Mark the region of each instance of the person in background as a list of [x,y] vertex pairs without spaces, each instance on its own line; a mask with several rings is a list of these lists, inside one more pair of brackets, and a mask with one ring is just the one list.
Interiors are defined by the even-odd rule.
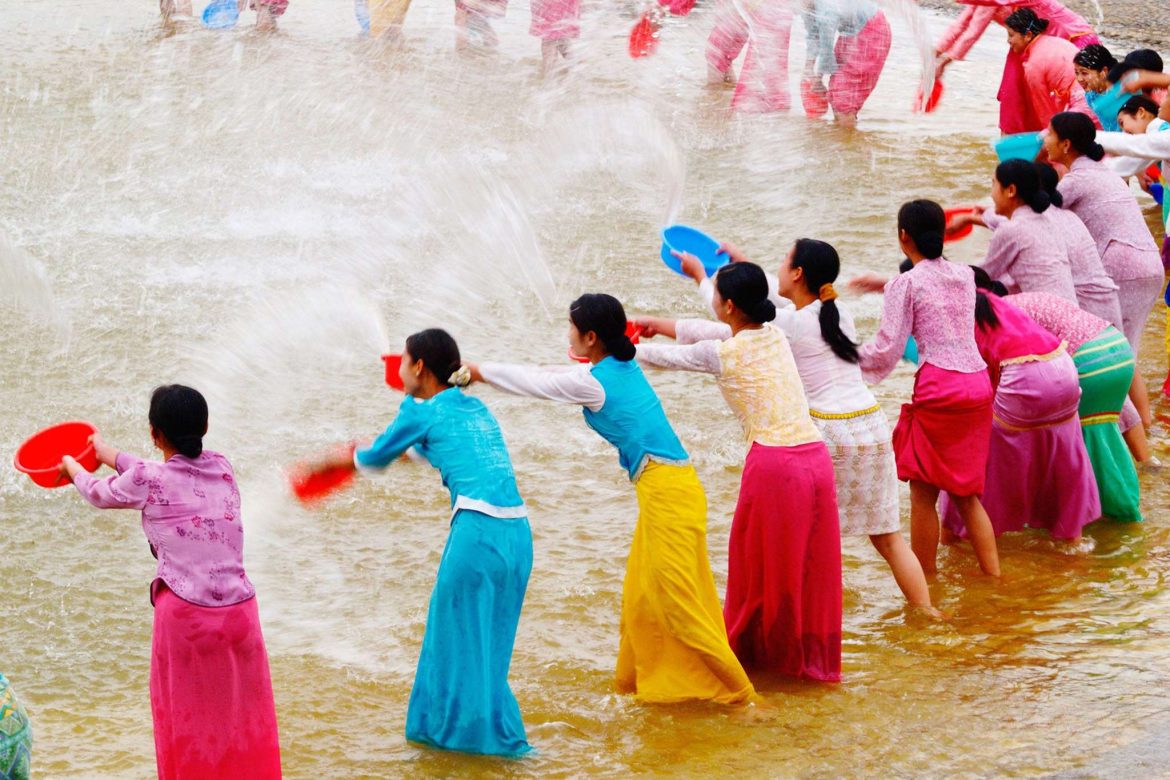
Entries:
[[541,53],[542,57],[541,72],[542,76],[550,75],[562,62],[569,60],[571,48],[571,42],[580,36],[580,0],[532,0],[530,9],[531,13],[530,35],[541,39]]
[[1117,61],[1105,46],[1100,44],[1090,44],[1077,52],[1073,58],[1074,71],[1076,80],[1084,91],[1086,101],[1096,116],[1102,128],[1109,131],[1119,131],[1117,116],[1102,115],[1096,108],[1097,101],[1110,87],[1107,77],[1111,68],[1116,65]]
[[1052,116],[1063,111],[1077,111],[1095,118],[1075,77],[1072,59],[1078,48],[1068,41],[1045,33],[1049,26],[1048,20],[1039,17],[1030,9],[1024,8],[1014,12],[1003,22],[1007,28],[1010,53],[1019,59],[1019,79],[1002,83],[998,97],[1001,102],[1001,132],[1008,133],[1039,131],[1046,127]]
[[28,716],[6,677],[0,672],[0,780],[29,780],[31,773],[31,755],[33,735]]
[[[1107,78],[1110,85],[1123,81],[1132,82],[1132,76],[1133,72],[1160,73],[1164,70],[1164,63],[1162,58],[1156,51],[1149,49],[1139,49],[1130,52],[1117,64],[1110,69]],[[1134,89],[1122,88],[1132,92],[1139,89],[1158,104],[1164,105],[1167,94],[1167,85],[1163,83],[1151,83],[1146,85],[1141,85]]]
[[150,695],[159,780],[228,780],[242,777],[277,780],[281,777],[279,737],[267,654],[262,634],[255,591],[243,568],[243,533],[240,495],[232,466],[224,456],[202,447],[208,427],[208,406],[199,391],[182,385],[165,385],[153,391],[148,416],[152,440],[163,456],[163,461],[147,461],[112,448],[96,433],[91,440],[99,463],[115,468],[118,474],[99,480],[68,455],[59,466],[85,500],[101,509],[140,509],[143,529],[159,565],[149,593],[154,612],[150,675]]
[[802,99],[806,113],[811,116],[822,116],[826,105],[832,107],[836,121],[844,126],[854,127],[858,113],[874,89],[881,75],[891,44],[890,26],[883,12],[871,0],[808,0],[802,15],[806,31],[806,62],[801,87]]
[[[731,103],[736,110],[757,113],[788,110],[792,104],[788,84],[788,55],[793,13],[788,3],[765,0],[723,0],[716,10],[716,23],[707,40],[706,51],[709,83],[736,83]],[[732,65],[746,44],[747,51],[740,76],[736,79]]]

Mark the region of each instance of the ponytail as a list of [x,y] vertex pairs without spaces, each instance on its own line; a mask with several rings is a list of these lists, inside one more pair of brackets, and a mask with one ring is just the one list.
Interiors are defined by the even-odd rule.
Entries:
[[1016,187],[1017,196],[1036,213],[1042,213],[1052,204],[1047,191],[1041,187],[1040,176],[1033,163],[1022,159],[1012,159],[999,164],[996,169],[995,176],[1001,187],[1006,188],[1013,185]]
[[153,432],[161,437],[183,456],[194,459],[203,453],[203,440],[208,424],[208,407],[205,399],[196,389],[176,384],[157,387],[152,393],[148,416]]
[[1058,208],[1063,208],[1063,196],[1058,189],[1059,177],[1054,167],[1046,163],[1034,163],[1040,182],[1042,189],[1047,193],[1052,205]]
[[1058,139],[1064,141],[1069,141],[1073,149],[1079,154],[1086,156],[1095,161],[1101,161],[1105,155],[1104,148],[1095,140],[1096,134],[1096,129],[1091,119],[1082,113],[1076,112],[1061,112],[1052,117],[1050,124]]
[[835,300],[837,296],[832,284],[838,277],[840,269],[839,255],[832,245],[815,239],[801,238],[796,242],[792,252],[791,267],[802,269],[805,286],[822,302],[818,318],[822,338],[837,357],[847,362],[855,364],[859,362],[858,346],[840,328],[840,313]]
[[999,320],[988,298],[986,293],[991,293],[1000,298],[1008,293],[1005,286],[997,280],[993,280],[985,270],[979,266],[972,265],[971,268],[975,279],[976,289],[975,319],[978,326],[984,330],[988,330],[999,327]]

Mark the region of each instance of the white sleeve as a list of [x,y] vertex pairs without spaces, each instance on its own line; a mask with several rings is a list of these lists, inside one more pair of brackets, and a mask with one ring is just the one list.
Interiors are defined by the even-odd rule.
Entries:
[[713,303],[715,289],[714,284],[710,277],[707,277],[702,280],[698,286],[699,295],[711,312],[715,314]]
[[1118,155],[1124,155],[1145,160],[1157,160],[1170,159],[1170,130],[1139,135],[1133,135],[1121,132],[1097,132],[1096,141],[1101,144],[1108,153]]
[[719,341],[707,340],[685,345],[663,345],[641,344],[637,345],[637,359],[641,364],[660,368],[692,371],[718,375],[722,374],[718,350]]
[[676,334],[676,342],[685,345],[707,340],[721,341],[732,337],[732,332],[730,326],[720,322],[698,319],[680,319],[675,322]]
[[1112,171],[1119,176],[1123,178],[1128,178],[1142,172],[1150,165],[1150,161],[1142,158],[1131,156],[1111,156],[1104,160],[1105,165]]
[[604,406],[606,397],[604,389],[585,365],[570,367],[568,371],[557,369],[548,370],[538,367],[487,362],[480,365],[480,373],[485,381],[498,389],[518,395],[582,405],[596,412]]

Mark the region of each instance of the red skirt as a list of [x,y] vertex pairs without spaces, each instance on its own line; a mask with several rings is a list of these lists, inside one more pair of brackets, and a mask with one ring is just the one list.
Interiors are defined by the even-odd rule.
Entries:
[[977,495],[983,491],[991,431],[993,391],[986,371],[970,374],[941,369],[928,363],[917,372],[911,404],[904,404],[892,437],[899,480],[921,481],[959,497]]
[[747,456],[730,536],[728,585],[723,614],[730,644],[744,668],[833,683],[840,680],[842,605],[840,531],[832,461],[823,441],[788,447],[772,447],[754,443]]
[[158,774],[159,780],[274,780],[281,777],[279,742],[269,667],[255,598],[228,607],[204,607],[185,601],[163,586],[156,593],[150,685]]

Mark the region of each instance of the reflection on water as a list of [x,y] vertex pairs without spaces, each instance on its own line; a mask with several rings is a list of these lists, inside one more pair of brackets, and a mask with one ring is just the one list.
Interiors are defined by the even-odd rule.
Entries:
[[[1147,524],[1093,526],[1078,551],[1029,533],[1003,540],[1004,582],[983,581],[968,547],[944,550],[934,600],[955,618],[938,624],[906,612],[889,572],[865,539],[845,539],[844,683],[834,688],[761,681],[776,718],[756,724],[712,706],[642,707],[611,693],[620,587],[636,504],[611,451],[581,424],[579,411],[476,390],[501,418],[532,513],[536,558],[511,675],[538,755],[515,763],[414,749],[402,740],[406,703],[446,524],[446,498],[433,471],[400,465],[310,514],[286,498],[280,467],[345,438],[375,435],[391,418],[398,400],[382,383],[378,354],[418,328],[442,323],[471,357],[563,362],[566,303],[584,290],[611,290],[635,312],[700,314],[694,292],[657,262],[657,228],[677,218],[739,243],[769,266],[802,234],[833,240],[851,272],[889,269],[898,255],[891,224],[898,204],[911,196],[961,203],[987,195],[1002,41],[990,34],[955,74],[942,111],[926,118],[907,113],[921,69],[915,41],[896,15],[892,58],[856,134],[801,117],[730,117],[727,91],[705,89],[702,46],[709,10],[669,23],[656,57],[634,63],[623,52],[630,19],[619,7],[588,6],[579,59],[569,78],[541,84],[524,4],[510,9],[497,55],[454,56],[447,6],[415,6],[404,49],[384,52],[360,40],[348,5],[294,3],[278,36],[160,28],[144,6],[34,0],[8,8],[0,38],[2,155],[0,345],[4,368],[0,450],[10,453],[31,429],[64,418],[92,419],[113,443],[147,454],[146,401],[154,384],[182,379],[205,389],[213,405],[209,445],[230,455],[243,481],[250,573],[257,586],[272,663],[288,777],[653,773],[767,775],[1138,773],[1130,756],[1163,756],[1167,614],[1167,490],[1163,474],[1143,474]],[[0,471],[0,582],[5,583],[0,662],[37,722],[37,770],[45,777],[148,777],[154,772],[147,691],[150,559],[133,513],[93,512],[65,491],[43,491],[6,468]],[[708,379],[664,373],[652,377],[709,490],[712,562],[720,585],[743,452],[739,429]],[[1148,331],[1143,370],[1152,382],[1163,365],[1159,307]],[[878,390],[891,418],[910,389],[905,367]],[[872,297],[847,302],[870,333],[881,302]],[[955,260],[979,258],[985,236],[955,246]],[[1161,458],[1169,461],[1164,420],[1152,434]]]

